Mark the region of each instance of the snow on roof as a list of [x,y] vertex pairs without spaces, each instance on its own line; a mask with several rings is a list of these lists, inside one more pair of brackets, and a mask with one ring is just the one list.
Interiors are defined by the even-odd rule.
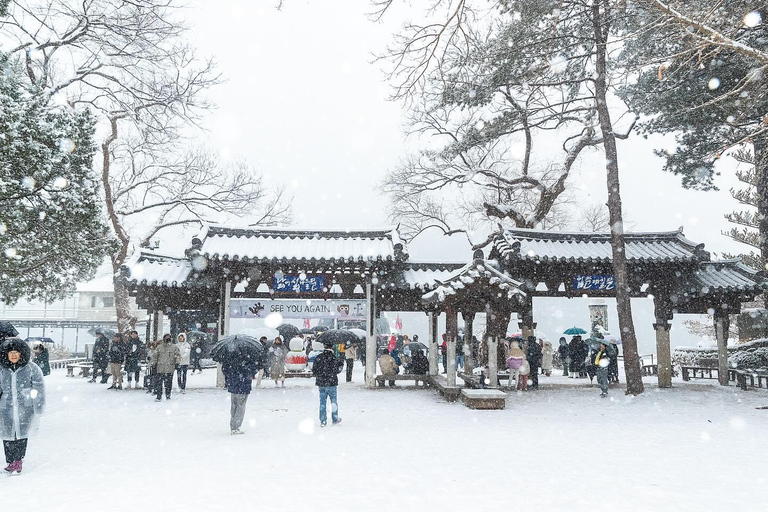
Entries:
[[148,251],[140,251],[128,262],[122,267],[126,280],[135,284],[146,284],[156,286],[179,287],[186,281],[192,271],[192,264],[187,259],[174,258]]
[[490,260],[483,260],[477,259],[452,273],[438,282],[438,286],[434,290],[424,294],[422,298],[423,303],[444,302],[448,296],[456,295],[458,291],[464,289],[473,284],[479,279],[487,279],[490,285],[494,285],[506,293],[508,300],[517,295],[527,295],[520,288],[523,283],[512,278],[508,275],[496,268],[497,262]]
[[201,254],[213,259],[285,260],[290,261],[330,260],[363,261],[392,260],[407,260],[407,253],[396,229],[391,228],[365,231],[270,228],[253,227],[249,228],[233,228],[224,226],[208,225],[199,236],[193,239],[193,245],[199,245]]
[[[497,236],[494,244],[501,257],[533,260],[588,261],[593,260],[607,262],[612,262],[612,252],[610,244],[610,234],[559,232],[544,231],[518,228],[506,230]],[[684,237],[681,227],[678,231],[649,233],[626,233],[624,237],[628,261],[700,261],[709,259],[709,254],[704,251],[704,244],[697,244]]]
[[767,289],[768,283],[761,273],[743,264],[741,260],[737,259],[724,260],[709,262],[702,262],[694,275],[696,283],[704,293],[716,291],[745,291]]

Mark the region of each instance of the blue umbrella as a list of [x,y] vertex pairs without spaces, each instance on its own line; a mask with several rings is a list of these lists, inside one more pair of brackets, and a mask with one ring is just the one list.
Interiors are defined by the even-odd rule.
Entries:
[[564,334],[571,335],[576,335],[587,334],[587,331],[583,329],[574,326],[574,327],[568,329],[564,331]]

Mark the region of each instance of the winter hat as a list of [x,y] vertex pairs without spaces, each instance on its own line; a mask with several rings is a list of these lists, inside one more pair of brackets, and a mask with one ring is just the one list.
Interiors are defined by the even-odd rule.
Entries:
[[8,338],[0,346],[0,364],[6,367],[10,367],[12,363],[8,360],[8,353],[12,351],[20,352],[21,356],[17,366],[25,366],[30,361],[31,353],[29,346],[27,343],[17,338]]

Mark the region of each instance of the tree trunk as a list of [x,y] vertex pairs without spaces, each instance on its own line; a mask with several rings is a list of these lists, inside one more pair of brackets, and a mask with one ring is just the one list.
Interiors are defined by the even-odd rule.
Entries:
[[[758,229],[760,244],[761,264],[761,269],[766,269],[766,262],[768,262],[768,148],[766,148],[764,137],[759,136],[753,139],[754,162],[755,172],[757,179],[756,185]],[[768,307],[768,293],[764,297],[765,307]]]
[[134,329],[138,318],[132,314],[129,292],[127,288],[122,282],[117,279],[114,279],[114,291],[115,307],[117,315],[117,319],[119,332],[125,332]]
[[624,364],[627,383],[626,394],[640,395],[644,390],[632,315],[626,258],[620,188],[617,147],[607,102],[607,81],[606,43],[608,31],[607,13],[601,13],[599,0],[594,0],[592,5],[594,34],[596,42],[596,67],[595,90],[596,104],[605,151],[611,239],[617,308],[624,356]]
[[[483,337],[483,343],[485,344],[484,351],[486,357],[490,357],[487,345],[487,341],[490,336],[494,336],[498,339],[496,355],[497,368],[504,368],[506,363],[506,353],[504,343],[500,342],[505,338],[511,315],[511,311],[487,311],[486,333]],[[483,363],[488,364],[487,358]]]
[[[112,267],[114,274],[118,276],[120,269],[127,257],[130,244],[130,240],[122,226],[119,217],[115,211],[110,180],[111,162],[110,146],[118,137],[118,117],[112,116],[110,120],[111,132],[103,142],[101,147],[102,155],[102,185],[104,189],[107,214],[114,231],[118,238],[120,245],[119,251],[111,257]],[[114,287],[114,300],[117,317],[118,328],[120,332],[135,328],[137,318],[132,315],[128,289],[116,279],[113,279]]]

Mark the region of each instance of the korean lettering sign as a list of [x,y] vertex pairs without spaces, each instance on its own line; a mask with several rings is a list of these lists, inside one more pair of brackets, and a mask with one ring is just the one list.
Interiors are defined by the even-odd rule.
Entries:
[[273,288],[275,292],[323,292],[325,287],[325,280],[324,276],[279,275],[274,276]]
[[574,277],[574,290],[611,290],[615,289],[615,281],[613,275],[578,275]]

